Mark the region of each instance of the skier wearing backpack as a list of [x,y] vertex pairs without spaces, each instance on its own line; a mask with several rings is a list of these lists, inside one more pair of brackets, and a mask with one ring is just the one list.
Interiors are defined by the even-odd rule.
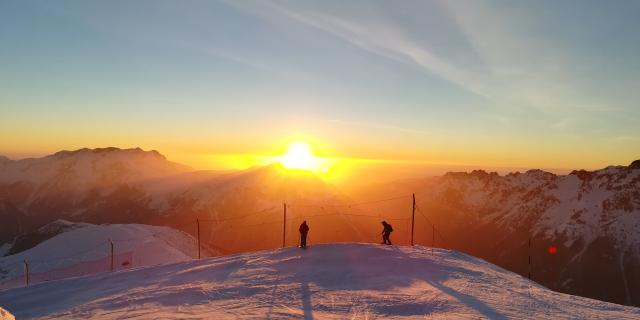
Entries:
[[306,246],[307,235],[309,230],[309,228],[307,224],[306,221],[303,221],[299,228],[300,236],[300,248],[305,249],[306,249],[307,244]]
[[383,237],[383,244],[391,245],[392,244],[389,237],[391,233],[393,230],[391,225],[385,221],[382,221],[383,229],[382,233]]

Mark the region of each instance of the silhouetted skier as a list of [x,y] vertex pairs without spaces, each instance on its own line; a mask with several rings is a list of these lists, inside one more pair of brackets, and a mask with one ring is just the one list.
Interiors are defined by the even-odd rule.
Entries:
[[300,248],[305,249],[306,249],[306,244],[307,236],[309,229],[308,225],[307,225],[306,221],[303,221],[299,228],[300,236]]
[[383,237],[383,244],[387,244],[390,245],[392,244],[389,237],[391,233],[393,230],[391,225],[385,221],[382,221],[383,229],[382,233]]

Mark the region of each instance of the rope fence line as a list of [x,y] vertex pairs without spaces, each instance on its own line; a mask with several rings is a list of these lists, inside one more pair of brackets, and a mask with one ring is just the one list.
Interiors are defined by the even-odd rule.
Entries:
[[282,224],[282,221],[280,220],[279,221],[265,222],[263,223],[248,225],[242,227],[251,227],[262,226],[276,224]]
[[201,222],[220,222],[236,220],[241,220],[251,216],[266,212],[273,211],[279,208],[278,206],[272,206],[272,207],[249,213],[242,216],[239,216],[221,219],[197,219]]
[[[329,216],[345,216],[360,217],[384,219],[394,221],[409,220],[413,219],[411,217],[401,218],[391,218],[381,214],[368,214],[361,209],[357,209],[362,213],[355,213],[340,211],[335,211],[330,213],[318,214],[306,214],[294,216],[287,220],[301,219],[318,217]],[[377,200],[362,202],[340,205],[306,205],[286,204],[287,208],[316,208],[322,210],[323,212],[328,209],[335,208],[349,208],[369,204],[378,203],[395,200],[409,198],[412,196],[400,196]]]
[[[416,205],[416,211],[420,213],[420,214],[426,221],[432,225],[433,232],[439,236],[441,240],[443,240],[444,243],[449,244],[449,243],[439,230],[435,227],[435,223],[425,215],[422,211],[419,206]],[[432,248],[434,245],[435,244],[432,244]]]
[[[304,219],[318,217],[344,216],[364,217],[369,218],[373,218],[389,220],[411,220],[411,217],[405,218],[387,218],[383,216],[373,215],[360,214],[344,213],[339,212],[337,213],[324,214],[310,215],[305,215],[290,217],[287,218],[287,221],[294,220]],[[281,222],[283,221],[278,221]]]
[[[110,238],[108,239],[114,242],[126,242],[136,240],[143,240],[153,238],[157,238],[157,235],[164,233],[164,231],[155,231],[157,232],[153,232],[148,235],[144,237],[126,238],[122,239],[114,238]],[[188,226],[192,226],[194,222],[191,221],[175,226],[155,226],[158,227],[165,227],[177,230],[181,230]]]
[[361,205],[377,203],[383,202],[400,199],[406,198],[410,198],[413,196],[411,195],[402,195],[404,196],[399,196],[390,198],[361,202],[334,205],[330,204],[287,204],[287,206],[294,207],[342,207],[361,206]]
[[[391,221],[398,221],[403,228],[410,228],[411,245],[413,245],[413,233],[416,211],[432,226],[433,238],[431,246],[435,246],[435,235],[439,237],[443,243],[449,243],[436,227],[434,222],[426,215],[420,207],[415,204],[415,197],[413,194],[375,200],[342,204],[293,204],[283,203],[284,216],[277,220],[271,220],[253,224],[229,225],[233,229],[275,225],[284,223],[283,248],[286,244],[285,240],[288,223],[291,228],[292,221],[325,217],[349,217],[379,219]],[[100,252],[111,250],[111,263],[110,270],[113,271],[114,242],[118,243],[145,240],[155,238],[171,245],[171,241],[157,236],[164,233],[164,230],[158,230],[142,237],[120,238],[112,238],[105,242],[100,243],[88,249],[60,258],[44,260],[22,261],[17,261],[7,265],[0,264],[0,275],[6,274],[11,270],[15,270],[16,266],[24,264],[25,268],[25,278],[28,278],[28,264],[40,265],[44,263],[49,264],[71,261],[85,262],[83,258],[88,254],[97,251],[101,248]],[[197,227],[197,258],[200,259],[200,248],[204,247],[214,254],[223,254],[225,249],[213,246],[213,251],[209,243],[203,245],[200,241],[200,223],[214,223],[215,230],[211,229],[209,240],[213,243],[213,233],[221,229],[226,222],[244,220],[250,217],[278,210],[279,206],[272,206],[267,208],[242,215],[219,219],[196,219],[195,223]],[[367,209],[353,208],[366,205],[413,198],[413,211],[410,217],[388,217],[384,214],[369,214]],[[188,221],[179,225],[167,226],[182,231],[194,225],[194,221]],[[318,209],[323,213],[311,214],[296,214],[296,209],[307,211],[308,208]],[[379,233],[367,232],[363,233],[368,237]],[[402,230],[402,234],[409,235],[409,230]],[[287,209],[295,209],[287,215]],[[404,222],[411,222],[410,225],[404,225]],[[334,212],[326,212],[332,208]],[[349,209],[357,210],[352,213]],[[353,220],[348,222],[355,223]]]
[[[91,252],[95,251],[98,247],[105,246],[105,244],[104,243],[100,243],[86,250],[79,252],[66,256],[54,259],[42,260],[29,260],[30,263],[33,264],[49,263],[53,261],[57,261],[72,260],[77,257],[79,256],[83,256]],[[22,261],[18,263],[22,264]]]

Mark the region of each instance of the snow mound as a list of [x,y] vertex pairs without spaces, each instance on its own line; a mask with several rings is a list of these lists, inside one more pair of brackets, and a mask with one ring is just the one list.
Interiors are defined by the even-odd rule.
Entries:
[[0,291],[0,303],[19,318],[112,319],[130,318],[147,319],[207,318],[212,319],[241,318],[253,319],[260,318],[332,319],[421,318],[428,317],[454,319],[577,319],[581,318],[640,319],[640,309],[554,292],[480,259],[449,250],[418,247],[400,247],[369,244],[327,244],[314,246],[306,250],[290,248],[241,254],[83,277]]
[[24,260],[28,262],[31,283],[53,280],[70,277],[109,271],[111,267],[111,240],[114,250],[114,269],[117,270],[191,260],[197,255],[197,244],[195,239],[186,233],[167,227],[154,226],[138,224],[125,224],[97,225],[85,223],[80,223],[30,249],[8,256],[0,258],[0,288],[12,287],[24,284]]
[[11,255],[30,249],[43,242],[59,234],[88,225],[89,224],[68,221],[63,219],[58,219],[39,228],[32,232],[25,233],[15,238],[13,242],[5,245],[6,249],[4,250],[0,250],[1,256]]

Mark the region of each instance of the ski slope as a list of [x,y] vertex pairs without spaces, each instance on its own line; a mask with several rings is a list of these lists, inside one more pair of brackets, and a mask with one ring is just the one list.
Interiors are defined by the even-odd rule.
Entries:
[[[109,271],[110,267],[111,246],[109,241],[113,242],[114,254],[114,269],[118,270],[192,260],[197,254],[197,241],[187,233],[167,227],[136,224],[120,224],[98,225],[83,223],[76,223],[59,220],[55,223],[69,225],[68,230],[42,242],[34,247],[16,254],[0,258],[0,288],[4,288],[24,285],[24,260],[28,261],[31,277],[31,283],[39,282],[68,277]],[[205,250],[205,255],[212,254]]]
[[480,259],[453,251],[440,249],[431,250],[423,247],[402,247],[367,244],[327,244],[314,246],[306,250],[290,248],[234,255],[69,279],[20,288],[0,291],[0,304],[20,319],[39,318],[98,319],[190,319],[264,318],[291,319],[392,319],[396,318],[497,319],[640,319],[640,309],[554,292]]

